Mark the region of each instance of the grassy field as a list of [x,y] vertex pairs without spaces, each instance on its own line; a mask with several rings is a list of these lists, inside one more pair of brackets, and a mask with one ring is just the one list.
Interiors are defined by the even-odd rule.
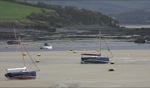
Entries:
[[[23,5],[15,3],[5,2],[7,1],[2,1],[0,0],[0,20],[26,20],[26,16],[33,12],[40,13],[38,12],[42,12],[41,8],[34,7],[30,6]],[[54,12],[54,10],[46,9],[44,10],[47,11]]]

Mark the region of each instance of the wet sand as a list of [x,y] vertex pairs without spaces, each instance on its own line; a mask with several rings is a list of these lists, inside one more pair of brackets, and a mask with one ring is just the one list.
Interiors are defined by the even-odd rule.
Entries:
[[[37,74],[37,78],[33,80],[9,80],[3,75],[7,72],[6,71],[5,69],[14,67],[23,66],[21,54],[20,52],[1,52],[0,55],[0,87],[44,87],[51,88],[49,87],[56,88],[64,87],[68,88],[93,87],[150,87],[150,50],[112,50],[114,57],[109,60],[111,61],[115,61],[115,64],[80,64],[80,58],[81,53],[85,52],[88,53],[90,52],[97,53],[96,51],[78,51],[72,52],[74,51],[45,51],[41,52],[39,51],[30,52],[30,53],[34,60],[34,61],[37,60],[41,61],[36,65],[40,68],[40,70]],[[109,55],[108,51],[104,51],[102,55]],[[26,55],[25,58],[27,61],[28,66],[30,62],[28,59]],[[109,69],[112,68],[116,71],[109,72],[108,69]],[[33,67],[32,65],[32,69],[36,69]],[[37,56],[39,54],[42,56]]]

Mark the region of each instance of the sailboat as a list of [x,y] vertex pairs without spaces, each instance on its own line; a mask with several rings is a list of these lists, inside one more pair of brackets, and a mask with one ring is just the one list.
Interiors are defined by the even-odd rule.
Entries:
[[17,39],[16,33],[15,29],[13,29],[14,31],[14,35],[15,39],[13,40],[6,41],[8,42],[6,43],[10,45],[13,44],[19,44],[20,43]]
[[[34,61],[31,56],[27,51],[27,50],[23,44],[22,43],[20,37],[19,38],[19,42],[21,43],[19,43],[21,47],[23,62],[24,62],[24,66],[23,67],[11,68],[6,69],[7,73],[5,75],[6,78],[11,79],[35,79],[36,77],[36,72],[40,70],[39,69]],[[35,66],[37,69],[37,71],[31,70],[30,72],[29,68],[28,70],[26,65],[25,63],[25,60],[24,55],[25,57],[23,50],[24,49],[30,58],[32,62]]]
[[[109,63],[110,57],[102,56],[101,51],[101,41],[102,39],[101,32],[99,32],[99,36],[98,37],[100,41],[99,48],[99,53],[97,54],[91,54],[87,53],[89,54],[85,53],[81,54],[81,64],[88,63],[100,63],[104,64]],[[104,39],[105,45],[106,43],[107,48],[111,55],[112,58],[113,56],[105,40]]]

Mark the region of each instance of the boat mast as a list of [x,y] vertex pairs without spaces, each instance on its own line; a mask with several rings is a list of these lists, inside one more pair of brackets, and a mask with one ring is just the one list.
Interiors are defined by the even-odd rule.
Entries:
[[[17,37],[15,27],[13,27],[15,40],[17,40]],[[15,22],[16,26],[17,24],[17,19]],[[20,39],[21,41],[21,38]]]
[[39,72],[40,70],[36,64],[27,50],[23,44],[22,46],[25,50],[28,55],[35,66],[38,70]]
[[105,40],[106,39],[103,39],[107,47],[107,49],[110,53],[111,54],[111,58],[113,58],[113,55],[108,46]]
[[14,32],[15,40],[17,40],[17,38],[15,28],[13,28]]
[[38,70],[39,72],[40,70],[36,64],[27,50],[23,44],[22,44],[20,36],[19,35],[19,39],[21,48],[22,54],[24,65],[25,66],[26,66],[25,61],[23,50],[24,49],[33,63],[34,63],[35,66]]
[[99,30],[99,40],[100,44],[99,49],[99,54],[101,57],[101,32]]
[[21,50],[22,56],[24,64],[25,67],[25,59],[23,53],[24,55],[23,51],[23,47],[20,36],[19,35],[19,39]]

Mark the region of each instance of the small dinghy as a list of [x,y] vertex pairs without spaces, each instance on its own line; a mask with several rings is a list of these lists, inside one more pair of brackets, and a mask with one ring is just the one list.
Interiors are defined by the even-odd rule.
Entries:
[[47,43],[45,43],[44,46],[41,46],[40,49],[52,49],[53,47]]

